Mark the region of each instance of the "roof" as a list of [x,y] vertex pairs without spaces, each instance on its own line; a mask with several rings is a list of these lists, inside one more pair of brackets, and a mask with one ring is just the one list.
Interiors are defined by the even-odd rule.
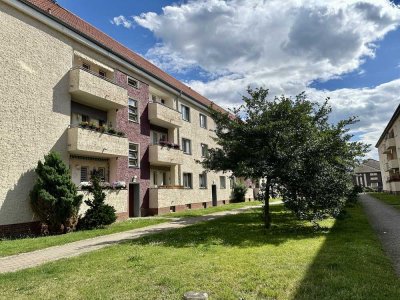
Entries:
[[228,112],[227,111],[173,77],[128,48],[115,40],[90,24],[51,0],[19,0],[62,24],[68,27],[72,30],[85,37],[90,39],[101,47],[119,56],[124,60],[147,73],[166,84],[199,103],[208,106],[212,105],[214,109],[224,112]]
[[365,173],[376,172],[380,172],[380,165],[379,161],[373,159],[369,159],[367,160],[366,160],[361,164],[355,168],[354,173]]
[[399,104],[396,110],[390,120],[383,132],[375,146],[377,149],[381,143],[390,129],[394,124],[396,120],[400,115],[400,104]]

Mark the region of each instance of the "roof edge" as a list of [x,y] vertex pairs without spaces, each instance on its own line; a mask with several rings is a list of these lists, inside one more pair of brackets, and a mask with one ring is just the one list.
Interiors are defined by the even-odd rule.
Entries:
[[391,127],[392,127],[396,120],[400,115],[400,104],[399,104],[396,110],[392,116],[384,130],[375,146],[377,148],[378,148],[385,136],[388,132]]

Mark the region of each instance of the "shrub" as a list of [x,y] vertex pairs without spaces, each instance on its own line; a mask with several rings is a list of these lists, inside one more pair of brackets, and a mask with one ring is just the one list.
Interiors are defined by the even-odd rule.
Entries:
[[245,200],[245,196],[247,191],[247,187],[243,184],[241,183],[239,183],[235,185],[232,192],[232,198],[233,202],[244,202]]
[[357,185],[355,185],[350,189],[349,190],[347,194],[347,203],[349,204],[353,204],[357,202],[358,198],[358,194],[362,192],[363,192],[363,188]]
[[78,195],[76,185],[72,182],[69,170],[62,160],[59,154],[55,152],[51,152],[44,157],[44,164],[40,160],[35,171],[38,177],[36,182],[30,194],[32,209],[36,213],[40,220],[47,228],[49,233],[65,233],[74,230],[77,224],[78,213],[82,200],[82,195]]
[[89,193],[93,196],[93,200],[85,200],[85,202],[89,207],[84,217],[79,220],[79,228],[86,229],[91,229],[105,226],[111,224],[116,221],[116,213],[115,209],[111,206],[104,203],[106,195],[103,191],[100,174],[95,169],[91,175],[91,184],[88,188]]

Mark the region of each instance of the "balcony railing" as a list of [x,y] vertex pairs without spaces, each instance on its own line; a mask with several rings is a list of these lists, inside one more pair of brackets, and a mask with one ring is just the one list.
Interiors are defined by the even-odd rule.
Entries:
[[183,164],[183,153],[181,150],[170,147],[159,145],[150,145],[149,150],[149,158],[150,164],[157,165],[179,165]]
[[112,157],[127,156],[129,147],[129,143],[127,138],[114,134],[103,132],[88,128],[83,128],[79,126],[71,126],[68,130],[68,150],[71,154],[102,157]]
[[174,109],[164,105],[158,102],[149,102],[149,119],[151,123],[160,126],[168,128],[174,128],[182,126],[182,120],[180,112]]
[[109,110],[122,108],[127,105],[128,94],[126,89],[118,85],[115,81],[90,71],[81,67],[75,67],[70,70],[70,92],[74,97],[74,101],[78,102],[101,109]]

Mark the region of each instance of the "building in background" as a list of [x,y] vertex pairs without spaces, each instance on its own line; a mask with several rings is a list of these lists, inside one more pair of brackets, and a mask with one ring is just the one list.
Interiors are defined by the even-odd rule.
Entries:
[[380,165],[379,161],[372,159],[368,159],[354,169],[353,182],[354,184],[364,188],[367,187],[377,191],[381,191],[383,187]]
[[[0,81],[1,105],[0,147],[4,159],[0,163],[0,233],[27,231],[37,225],[37,219],[30,207],[29,193],[35,181],[34,167],[51,150],[58,151],[71,171],[72,179],[79,189],[89,181],[91,172],[96,169],[102,173],[104,185],[112,187],[106,190],[108,203],[114,206],[120,219],[224,204],[230,201],[233,184],[229,173],[206,172],[196,161],[207,155],[208,149],[216,146],[214,129],[215,125],[208,112],[208,108],[212,102],[70,12],[49,0],[0,0],[0,28],[2,39],[0,46],[0,61],[3,76]],[[247,198],[253,198],[253,190],[249,189]],[[214,108],[223,111],[219,106],[214,104]]]
[[393,115],[382,134],[375,147],[378,148],[381,172],[382,173],[383,189],[384,191],[394,193],[400,193],[400,181],[399,162],[400,140],[400,105],[399,105]]

